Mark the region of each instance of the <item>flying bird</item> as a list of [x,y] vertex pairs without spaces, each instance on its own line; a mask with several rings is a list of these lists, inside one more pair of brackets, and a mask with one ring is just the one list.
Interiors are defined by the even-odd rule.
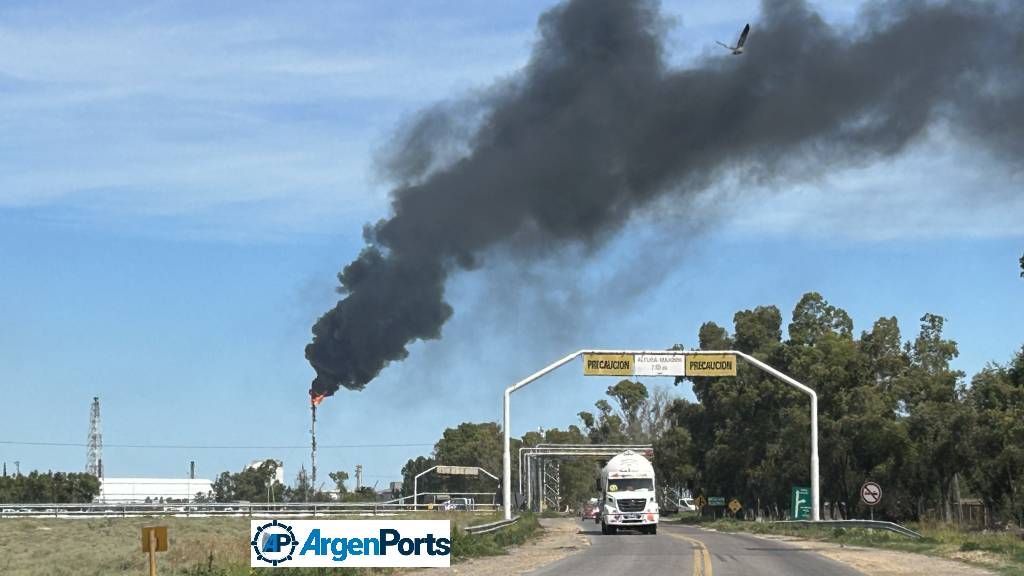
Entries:
[[739,55],[743,53],[746,40],[751,25],[747,24],[742,31],[735,46],[730,46],[721,42],[715,42],[731,51],[733,55]]

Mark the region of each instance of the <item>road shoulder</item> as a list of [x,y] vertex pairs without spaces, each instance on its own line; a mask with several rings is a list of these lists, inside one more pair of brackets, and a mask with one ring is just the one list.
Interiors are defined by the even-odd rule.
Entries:
[[930,576],[990,576],[997,573],[964,563],[916,553],[864,547],[851,546],[834,543],[809,540],[788,536],[745,533],[749,536],[766,540],[783,542],[802,549],[809,550],[836,561],[847,565],[869,576],[898,576],[926,574]]
[[545,532],[541,536],[522,545],[509,548],[507,555],[473,558],[444,569],[435,569],[411,573],[420,576],[447,574],[457,574],[461,576],[489,576],[497,574],[508,575],[525,574],[576,553],[589,546],[589,541],[579,532],[577,522],[571,518],[553,518],[539,520]]

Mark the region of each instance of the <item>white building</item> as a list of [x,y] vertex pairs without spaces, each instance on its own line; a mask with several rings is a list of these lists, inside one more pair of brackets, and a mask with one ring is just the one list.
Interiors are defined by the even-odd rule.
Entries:
[[187,501],[194,498],[197,493],[207,494],[213,492],[212,483],[209,479],[167,478],[108,478],[100,478],[100,492],[93,501],[107,503],[143,503],[147,501],[156,502],[171,500]]

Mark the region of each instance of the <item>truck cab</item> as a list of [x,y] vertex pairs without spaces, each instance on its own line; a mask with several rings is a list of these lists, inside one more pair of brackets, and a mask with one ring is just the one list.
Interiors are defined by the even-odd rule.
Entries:
[[649,534],[656,534],[660,513],[656,498],[654,469],[648,460],[641,455],[631,451],[627,451],[612,458],[602,470],[598,485],[601,494],[600,521],[603,534],[614,534],[620,529],[632,529]]

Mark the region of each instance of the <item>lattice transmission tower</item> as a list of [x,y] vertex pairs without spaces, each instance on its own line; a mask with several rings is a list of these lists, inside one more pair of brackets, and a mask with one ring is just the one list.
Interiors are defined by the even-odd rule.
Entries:
[[103,478],[102,455],[102,436],[100,430],[100,406],[98,397],[94,397],[91,405],[90,416],[90,428],[87,446],[87,461],[86,472],[100,478]]

